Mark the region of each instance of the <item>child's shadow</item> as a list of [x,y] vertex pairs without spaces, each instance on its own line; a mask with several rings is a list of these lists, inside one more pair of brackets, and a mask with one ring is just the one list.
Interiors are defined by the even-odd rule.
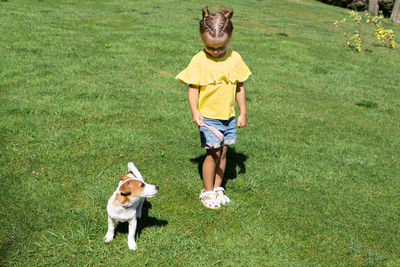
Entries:
[[[232,148],[228,147],[227,156],[227,160],[222,187],[225,187],[227,180],[237,178],[237,175],[242,173],[246,173],[246,168],[244,162],[246,161],[247,157],[246,155],[241,153],[237,153],[234,148]],[[192,162],[198,164],[198,173],[200,174],[200,178],[203,179],[202,174],[202,166],[206,156],[205,154],[198,157],[189,160]],[[237,167],[239,167],[239,171],[237,171]]]
[[[152,207],[151,203],[149,203],[146,199],[145,201],[142,208],[142,216],[137,222],[137,227],[135,237],[139,238],[142,231],[144,229],[148,227],[162,227],[168,224],[168,222],[164,220],[160,220],[156,218],[148,216],[148,212]],[[115,230],[115,236],[120,233],[128,234],[129,230],[129,223],[127,222],[119,222],[116,227]]]

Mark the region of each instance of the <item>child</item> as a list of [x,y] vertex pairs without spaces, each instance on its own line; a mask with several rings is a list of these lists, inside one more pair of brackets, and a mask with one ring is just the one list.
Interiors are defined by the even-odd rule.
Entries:
[[[251,72],[237,52],[226,49],[232,35],[233,27],[231,20],[234,11],[224,9],[218,13],[210,13],[206,6],[203,10],[203,16],[200,22],[200,32],[205,48],[194,56],[187,68],[177,75],[176,79],[189,85],[188,94],[188,99],[192,115],[193,122],[199,126],[202,147],[206,149],[206,157],[202,167],[202,171],[204,188],[201,192],[200,199],[205,207],[211,209],[219,209],[221,204],[229,203],[230,199],[224,193],[224,188],[221,188],[226,164],[226,157],[228,146],[236,142],[235,99],[238,104],[240,112],[237,123],[238,128],[246,126],[246,110],[244,81],[248,78]],[[204,124],[214,127],[224,134],[224,141],[222,142],[214,135],[210,131]]]

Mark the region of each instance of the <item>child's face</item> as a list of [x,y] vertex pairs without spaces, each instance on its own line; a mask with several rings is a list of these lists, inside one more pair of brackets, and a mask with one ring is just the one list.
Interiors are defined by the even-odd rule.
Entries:
[[219,37],[212,37],[210,34],[206,33],[202,35],[202,37],[207,53],[209,54],[213,57],[218,57],[225,53],[230,37],[226,34],[223,35]]

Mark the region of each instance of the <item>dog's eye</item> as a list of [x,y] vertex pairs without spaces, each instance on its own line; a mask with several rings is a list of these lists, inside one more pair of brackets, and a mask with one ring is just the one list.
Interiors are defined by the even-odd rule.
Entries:
[[146,186],[145,185],[143,182],[141,185],[142,188]]
[[130,192],[126,193],[121,192],[120,194],[123,196],[127,196],[131,194]]

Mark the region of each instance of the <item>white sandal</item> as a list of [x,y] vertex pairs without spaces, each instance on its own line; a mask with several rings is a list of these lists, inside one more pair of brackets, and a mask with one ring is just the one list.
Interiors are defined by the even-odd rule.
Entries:
[[204,191],[204,188],[201,192],[200,197],[199,197],[202,203],[206,208],[213,209],[219,209],[220,207],[220,202],[217,200],[215,191]]
[[216,197],[219,202],[223,204],[226,204],[230,202],[231,201],[229,197],[224,194],[224,188],[222,187],[218,187],[214,188],[214,190],[215,194],[216,192]]

